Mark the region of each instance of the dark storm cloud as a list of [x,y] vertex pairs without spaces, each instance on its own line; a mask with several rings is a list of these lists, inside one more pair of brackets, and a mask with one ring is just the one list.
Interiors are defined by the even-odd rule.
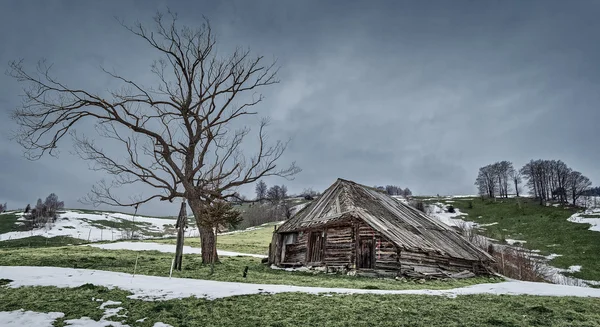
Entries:
[[[513,160],[518,167],[532,158],[560,158],[598,183],[600,175],[596,130],[600,118],[598,85],[600,81],[600,47],[597,40],[599,4],[592,1],[484,1],[382,1],[378,2],[346,1],[226,1],[218,2],[182,1],[169,4],[185,24],[194,25],[206,14],[221,39],[219,50],[224,52],[238,45],[251,47],[255,53],[278,58],[281,83],[263,91],[267,99],[260,105],[261,114],[272,116],[271,139],[293,139],[281,164],[297,161],[304,171],[291,182],[269,178],[268,183],[286,183],[294,193],[308,186],[321,190],[340,176],[370,185],[390,183],[409,187],[416,193],[427,194],[474,193],[473,181],[478,167],[497,160]],[[55,63],[55,74],[70,85],[106,92],[114,83],[99,71],[101,65],[139,81],[152,82],[148,67],[158,55],[118,26],[113,17],[149,22],[156,9],[164,10],[165,1],[44,2],[7,1],[0,10],[0,63],[24,57],[30,65],[42,56]],[[20,157],[19,147],[5,137],[13,126],[6,113],[19,103],[19,86],[9,77],[0,77],[1,135],[0,198],[21,205],[54,190],[71,205],[102,175],[87,170],[87,164],[68,154],[68,146],[59,159],[49,158],[31,164]],[[153,203],[145,209],[148,213],[173,214],[174,207]],[[251,186],[243,189],[250,196]],[[79,128],[85,131],[91,124]]]

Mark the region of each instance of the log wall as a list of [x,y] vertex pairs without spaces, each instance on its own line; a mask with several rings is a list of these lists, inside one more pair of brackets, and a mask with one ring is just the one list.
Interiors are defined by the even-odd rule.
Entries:
[[[295,243],[285,245],[285,254],[283,262],[275,260],[275,264],[284,265],[304,265],[309,264],[313,266],[342,267],[350,269],[356,268],[360,240],[372,240],[375,247],[374,252],[374,263],[373,270],[385,271],[389,273],[395,271],[399,274],[409,275],[437,273],[439,269],[458,272],[466,270],[479,274],[485,273],[486,269],[481,263],[452,258],[434,253],[428,253],[401,251],[391,242],[378,232],[362,221],[358,222],[340,222],[334,226],[316,228],[299,232]],[[323,242],[321,262],[307,262],[307,254],[311,251],[309,241],[311,232],[324,234]],[[273,237],[273,239],[283,243],[286,233],[281,237]],[[282,244],[271,247],[276,251],[282,248]]]

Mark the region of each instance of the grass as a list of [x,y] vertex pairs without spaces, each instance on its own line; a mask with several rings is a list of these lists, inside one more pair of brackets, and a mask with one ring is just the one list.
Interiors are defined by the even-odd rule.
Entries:
[[[203,326],[267,326],[276,327],[299,326],[329,326],[333,327],[360,326],[599,326],[600,316],[597,309],[600,305],[600,300],[591,298],[510,296],[479,295],[461,296],[454,298],[420,295],[313,295],[298,293],[287,293],[271,295],[253,295],[230,297],[211,301],[197,298],[163,301],[145,301],[129,299],[126,291],[89,285],[84,285],[77,288],[61,289],[53,287],[25,287],[14,289],[3,287],[0,291],[0,311],[9,311],[21,309],[43,312],[64,312],[65,317],[57,321],[55,326],[63,326],[65,320],[87,316],[98,321],[104,311],[99,309],[100,303],[92,299],[120,301],[127,318],[110,318],[115,320],[126,319],[123,323],[133,326],[152,326],[157,322],[186,327]],[[147,318],[141,323],[135,322]]]
[[[253,230],[217,236],[217,249],[243,253],[267,255],[268,253],[269,244],[271,241],[273,230],[273,226],[266,226],[266,227]],[[184,242],[187,245],[194,247],[201,247],[200,239],[197,236],[192,238],[186,238]],[[153,242],[169,244],[176,244],[176,238],[170,238],[168,239],[160,239],[148,240],[149,242]]]
[[57,236],[48,238],[41,236],[33,236],[19,239],[8,240],[0,242],[0,249],[28,248],[53,247],[62,246],[83,244],[88,242],[81,239],[74,238],[66,236]]
[[[398,281],[394,279],[381,279],[329,274],[315,274],[308,272],[290,272],[279,270],[274,270],[262,264],[260,259],[248,257],[220,257],[221,263],[215,265],[213,274],[210,274],[210,266],[201,264],[201,255],[184,255],[182,272],[173,271],[174,277],[266,284],[281,284],[303,286],[334,287],[368,289],[446,289],[488,282],[499,282],[498,278],[481,277],[459,280],[438,280],[421,283],[414,281]],[[51,266],[60,267],[94,269],[119,272],[132,273],[137,259],[137,274],[159,276],[168,276],[173,255],[156,251],[148,251],[140,252],[125,250],[105,250],[84,246],[72,246],[66,247],[30,249],[0,249],[0,266]],[[247,279],[242,277],[245,266],[249,267]]]
[[[456,198],[450,204],[468,214],[464,219],[484,224],[497,222],[498,224],[484,227],[484,234],[488,236],[501,241],[508,238],[526,241],[524,247],[534,250],[540,250],[542,254],[556,253],[563,255],[552,260],[551,264],[556,267],[567,268],[572,265],[582,265],[581,272],[570,273],[573,277],[591,280],[600,280],[600,232],[589,231],[590,224],[571,223],[566,220],[575,213],[576,209],[550,206],[542,206],[531,198],[512,199],[483,200],[479,199],[467,200]],[[469,201],[473,207],[469,209]],[[522,202],[520,207],[517,201]]]
[[23,231],[27,229],[24,226],[17,224],[17,219],[21,216],[16,214],[18,213],[16,212],[8,212],[10,213],[6,213],[0,214],[0,234],[17,231]]

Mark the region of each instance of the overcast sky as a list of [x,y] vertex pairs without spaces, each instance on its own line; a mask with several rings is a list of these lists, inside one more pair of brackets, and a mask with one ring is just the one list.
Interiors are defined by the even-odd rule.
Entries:
[[[531,159],[560,159],[600,183],[600,156],[598,132],[600,93],[600,1],[195,1],[188,1],[169,1],[170,8],[178,14],[183,25],[197,26],[205,14],[218,36],[221,50],[238,45],[251,48],[254,53],[279,60],[281,83],[262,90],[266,98],[259,108],[260,115],[272,117],[271,139],[293,139],[280,163],[295,161],[304,170],[292,181],[271,178],[267,183],[285,183],[293,194],[308,186],[322,191],[339,177],[370,185],[393,184],[411,188],[415,194],[471,194],[477,191],[473,184],[479,167],[500,160],[511,160],[518,168]],[[155,11],[166,9],[164,1],[7,1],[0,2],[0,63],[7,69],[9,61],[23,58],[31,69],[41,57],[54,64],[53,73],[71,86],[101,92],[111,88],[111,80],[99,70],[101,65],[133,80],[145,81],[151,62],[161,56],[116,23],[115,15],[131,23],[137,20],[150,23]],[[55,191],[70,207],[82,206],[76,202],[103,175],[88,170],[88,164],[70,153],[70,144],[65,142],[59,158],[46,158],[33,162],[23,159],[20,147],[7,137],[15,126],[8,114],[19,104],[22,85],[6,75],[0,75],[0,200],[15,209]],[[177,204],[156,203],[145,204],[140,211],[149,214],[176,214]],[[241,190],[251,197],[252,187]]]

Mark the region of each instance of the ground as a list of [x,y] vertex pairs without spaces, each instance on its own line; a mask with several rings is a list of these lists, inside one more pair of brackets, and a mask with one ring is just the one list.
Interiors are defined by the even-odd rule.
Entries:
[[581,266],[581,271],[563,273],[578,278],[588,280],[600,281],[600,232],[589,230],[590,225],[585,223],[574,223],[567,220],[582,209],[559,206],[542,206],[536,201],[530,198],[514,198],[490,200],[483,200],[477,197],[466,198],[456,197],[451,199],[424,199],[430,203],[442,202],[453,206],[466,214],[462,219],[485,225],[482,229],[485,235],[502,242],[526,241],[520,244],[526,248],[538,251],[541,255],[559,254],[550,261],[551,266],[567,269],[572,266]]
[[[221,263],[215,265],[212,275],[210,266],[202,265],[199,254],[185,254],[183,262],[183,271],[173,271],[173,279],[168,278],[173,254],[155,251],[105,250],[80,244],[88,241],[66,236],[45,237],[39,235],[0,241],[0,286],[0,315],[0,319],[28,314],[18,310],[62,313],[53,315],[54,326],[67,326],[96,321],[100,327],[111,321],[118,321],[115,326],[153,326],[159,322],[176,326],[296,326],[300,325],[359,326],[600,326],[599,298],[479,294],[454,296],[361,294],[350,295],[289,293],[240,295],[211,300],[202,298],[186,297],[162,301],[148,301],[130,298],[132,290],[106,287],[92,283],[65,288],[50,286],[29,286],[13,288],[10,280],[2,280],[4,266],[37,266],[92,269],[126,273],[133,288],[144,275],[157,276],[173,281],[179,278],[225,282],[238,282],[250,285],[263,284],[339,288],[378,292],[389,290],[445,290],[487,283],[482,289],[493,289],[502,294],[508,294],[499,278],[482,277],[464,280],[426,281],[383,279],[274,270],[261,263],[261,259],[247,256],[220,256]],[[568,249],[569,243],[553,233],[548,233],[548,242],[534,230],[540,225],[561,228],[571,237],[586,235],[593,241],[600,233],[588,230],[589,225],[566,221],[575,212],[557,207],[538,207],[526,201],[521,212],[514,211],[515,200],[493,203],[479,202],[462,198],[449,201],[469,215],[464,218],[485,224],[498,223],[484,227],[498,238],[527,240],[526,246],[536,247],[542,244],[557,244],[544,251],[563,254],[562,260],[573,257],[561,265],[582,264],[582,270],[573,274],[590,274],[594,254]],[[274,224],[217,236],[218,249],[266,256]],[[142,240],[149,248],[176,243],[172,238],[152,238]],[[0,215],[0,234],[8,232],[5,227],[16,222],[19,216]],[[187,237],[186,246],[199,247],[198,237]],[[569,288],[566,294],[579,293],[578,288]],[[242,273],[247,266],[249,271],[245,279]],[[100,215],[94,224],[102,224]],[[469,210],[469,201],[473,201],[473,208]],[[595,278],[593,274],[580,276]],[[9,268],[4,268],[6,277]]]
[[[62,311],[66,317],[58,320],[56,326],[60,326],[63,320],[86,316],[98,321],[104,314],[97,299],[122,302],[119,306],[127,317],[111,319],[116,320],[125,319],[124,323],[133,326],[151,326],[158,321],[175,326],[385,326],[595,326],[600,324],[600,315],[597,310],[600,305],[600,300],[583,298],[479,295],[463,296],[452,298],[417,295],[316,295],[297,293],[286,293],[271,295],[251,295],[211,300],[191,298],[165,301],[145,301],[128,299],[129,292],[90,285],[77,288],[60,289],[53,287],[26,287],[14,289],[3,289],[0,293],[0,311],[9,311],[21,309],[43,312]],[[143,318],[144,322],[135,322]]]

